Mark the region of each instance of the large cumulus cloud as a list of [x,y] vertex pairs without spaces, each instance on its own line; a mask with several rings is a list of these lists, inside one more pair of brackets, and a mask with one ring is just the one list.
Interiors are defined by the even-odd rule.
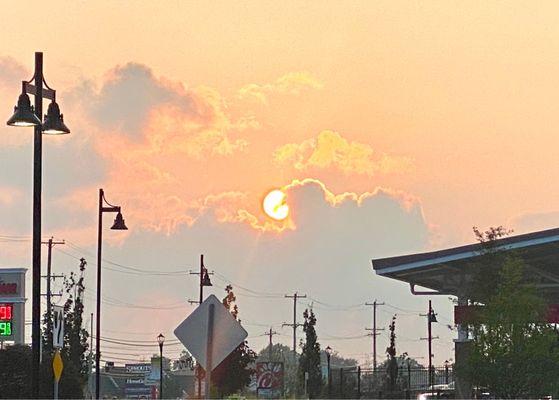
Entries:
[[[355,306],[374,299],[390,299],[392,305],[413,310],[421,309],[422,300],[412,297],[407,286],[373,275],[369,259],[425,249],[428,242],[429,230],[418,202],[401,194],[380,190],[361,196],[350,193],[334,196],[320,182],[309,180],[292,184],[286,189],[296,228],[279,232],[255,230],[248,224],[220,222],[217,215],[209,209],[191,225],[183,225],[172,236],[162,236],[150,231],[135,231],[133,219],[126,220],[132,229],[126,242],[118,246],[106,246],[107,258],[119,261],[125,257],[127,264],[161,271],[184,270],[184,276],[130,276],[110,271],[104,288],[105,294],[133,303],[140,303],[147,299],[158,304],[184,304],[183,308],[159,312],[151,316],[150,322],[168,332],[193,309],[185,303],[188,298],[197,299],[196,278],[188,275],[188,269],[197,270],[199,254],[205,254],[206,265],[217,272],[212,278],[215,286],[206,290],[221,297],[223,287],[230,282],[236,289],[242,319],[250,333],[254,347],[264,347],[264,341],[257,338],[266,325],[275,325],[274,329],[282,330],[280,324],[291,319],[292,304],[282,296],[297,291],[310,297],[299,304],[299,311],[313,302],[319,321],[319,335],[339,351],[353,353],[368,348],[368,339],[328,342],[327,335],[352,336],[364,334],[364,327],[370,325],[370,310],[363,306]],[[106,327],[126,317],[130,329],[138,328],[145,323],[145,311],[106,307]],[[423,326],[420,316],[406,315],[398,321],[402,336],[414,339],[420,334],[415,325]],[[418,340],[401,345],[400,350],[420,355],[422,348]],[[386,325],[393,309],[386,308],[379,316],[380,327]],[[449,311],[449,304],[440,299],[434,304],[442,316]],[[289,330],[285,329],[279,340],[289,345]],[[448,329],[439,327],[437,333],[448,340]],[[379,338],[380,354],[385,339]]]

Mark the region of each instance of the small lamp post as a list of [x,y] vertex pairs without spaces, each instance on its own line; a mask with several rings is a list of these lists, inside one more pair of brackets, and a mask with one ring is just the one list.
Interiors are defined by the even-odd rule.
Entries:
[[160,383],[159,398],[163,400],[163,346],[165,338],[163,334],[161,332],[157,337],[157,341],[159,345],[160,353]]
[[331,398],[331,366],[330,362],[332,350],[331,346],[327,346],[325,350],[327,361],[327,381],[328,393],[328,397]]
[[101,311],[101,277],[102,245],[102,218],[104,212],[118,213],[111,228],[113,230],[127,230],[124,219],[122,216],[120,206],[115,206],[107,202],[103,189],[99,189],[98,231],[97,274],[96,323],[96,357],[95,364],[96,368],[95,375],[95,383],[96,399],[100,399],[100,337],[101,331],[100,327]]

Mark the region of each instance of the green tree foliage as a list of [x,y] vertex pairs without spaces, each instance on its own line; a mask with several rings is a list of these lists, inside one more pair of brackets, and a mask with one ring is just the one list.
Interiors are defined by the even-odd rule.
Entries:
[[396,354],[396,336],[395,332],[396,322],[396,316],[393,316],[391,322],[389,326],[390,334],[390,342],[389,346],[386,350],[387,358],[387,377],[388,389],[392,391],[396,389],[397,380],[398,376],[398,364]]
[[500,278],[500,269],[503,263],[504,253],[498,251],[496,241],[509,235],[512,231],[508,230],[501,226],[496,227],[491,227],[482,233],[477,227],[473,227],[474,235],[476,239],[482,246],[482,250],[477,261],[468,267],[473,271],[473,279],[466,289],[468,297],[473,303],[480,304],[485,304],[496,292]]
[[63,353],[76,368],[84,382],[87,378],[88,369],[88,365],[86,357],[86,352],[88,349],[88,342],[89,334],[83,326],[84,296],[85,291],[84,280],[84,275],[86,264],[86,260],[81,258],[79,269],[80,273],[78,277],[73,271],[65,281],[65,288],[68,298],[64,305],[65,323],[65,347]]
[[[256,353],[248,347],[248,341],[244,341],[212,371],[212,384],[217,392],[217,395],[221,398],[240,391],[248,385],[254,372],[254,362],[256,358]],[[226,289],[226,295],[223,300],[223,304],[230,312],[232,316],[240,322],[238,315],[239,312],[236,303],[236,299],[231,285],[227,285]]]
[[315,398],[320,395],[323,383],[321,369],[320,344],[318,343],[315,328],[316,322],[316,318],[312,309],[310,311],[306,309],[303,314],[304,319],[303,330],[305,334],[305,341],[302,345],[302,352],[299,361],[299,379],[302,384],[304,384],[305,374],[308,374],[307,385],[307,393],[310,398]]
[[31,347],[22,345],[14,345],[6,348],[0,351],[0,398],[31,398],[31,387],[29,383],[31,380]]
[[[88,348],[88,333],[83,327],[83,313],[84,307],[83,302],[85,290],[84,281],[84,275],[86,264],[85,259],[80,259],[79,274],[71,272],[69,276],[64,278],[64,291],[67,297],[64,306],[64,347],[61,351],[64,368],[59,384],[59,398],[83,398],[83,390],[87,381],[89,368],[86,352]],[[40,388],[43,398],[52,397],[53,391],[53,378],[52,359],[53,355],[52,336],[48,329],[50,325],[45,315],[45,324],[43,334],[43,361],[41,367],[41,377]]]
[[[525,268],[523,260],[517,256],[508,256],[501,254],[492,254],[483,261],[489,260],[495,264],[479,267],[478,272],[487,271],[490,267],[499,272],[489,275],[495,285],[484,298],[485,305],[480,312],[479,316],[471,326],[473,337],[469,358],[465,364],[456,371],[475,385],[488,388],[490,392],[499,398],[535,398],[558,394],[558,386],[556,378],[559,374],[559,351],[557,334],[551,325],[540,321],[545,321],[546,304],[533,285],[527,284],[523,276]],[[480,276],[477,281],[482,281],[484,276]],[[490,242],[495,239],[489,238]]]

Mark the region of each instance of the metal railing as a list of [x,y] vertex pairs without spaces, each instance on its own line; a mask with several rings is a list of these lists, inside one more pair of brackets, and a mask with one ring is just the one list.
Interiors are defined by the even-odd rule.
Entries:
[[[404,365],[398,367],[398,373],[394,382],[391,382],[387,369],[379,368],[375,371],[358,367],[342,368],[336,368],[331,370],[331,397],[336,398],[404,398],[415,397],[414,395],[419,392],[430,390],[430,375],[427,368],[416,368]],[[454,374],[451,366],[445,366],[443,367],[435,367],[432,371],[432,381],[433,385],[447,385],[454,382]]]

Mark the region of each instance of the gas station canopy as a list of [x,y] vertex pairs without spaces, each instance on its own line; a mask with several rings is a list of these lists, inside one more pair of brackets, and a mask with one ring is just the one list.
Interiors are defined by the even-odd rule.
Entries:
[[[372,259],[372,266],[376,274],[408,283],[413,294],[445,294],[461,297],[464,286],[472,280],[473,266],[482,256],[484,246],[479,243],[436,251],[377,259]],[[525,261],[530,279],[542,292],[550,303],[559,303],[559,228],[546,230],[498,239],[494,242],[496,250],[515,253]],[[433,292],[417,291],[415,286],[427,288]]]

